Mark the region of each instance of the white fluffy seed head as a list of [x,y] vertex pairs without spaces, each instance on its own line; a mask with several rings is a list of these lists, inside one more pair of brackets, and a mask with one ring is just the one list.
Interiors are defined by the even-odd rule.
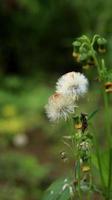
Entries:
[[78,72],[71,72],[67,73],[60,78],[58,80],[56,86],[56,92],[61,93],[65,95],[72,95],[73,97],[75,96],[79,97],[77,96],[82,96],[87,92],[88,86],[88,81],[86,77],[82,74]]
[[50,98],[49,97],[48,103],[45,107],[47,115],[50,121],[57,121],[63,118],[65,121],[69,116],[69,114],[74,113],[74,110],[76,106],[74,102],[74,99],[69,96],[65,96],[65,95],[58,93],[53,94]]

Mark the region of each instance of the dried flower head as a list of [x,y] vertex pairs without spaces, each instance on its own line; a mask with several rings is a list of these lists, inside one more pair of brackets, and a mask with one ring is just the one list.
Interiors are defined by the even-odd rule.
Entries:
[[74,96],[76,97],[84,95],[87,91],[88,85],[88,81],[86,77],[82,74],[78,72],[70,72],[64,75],[60,78],[59,79],[57,83],[56,90],[56,92],[61,93],[65,95],[72,95],[74,98]]
[[69,116],[70,113],[74,113],[74,110],[76,106],[74,101],[73,98],[69,97],[71,96],[66,96],[62,94],[58,93],[53,94],[50,98],[49,97],[48,103],[45,107],[47,115],[50,121],[58,121],[58,120],[63,118],[64,119],[66,120]]

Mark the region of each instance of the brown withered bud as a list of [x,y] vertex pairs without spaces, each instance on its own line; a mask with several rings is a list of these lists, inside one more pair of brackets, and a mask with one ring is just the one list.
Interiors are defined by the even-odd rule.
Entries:
[[105,91],[108,93],[112,93],[112,82],[106,82],[105,85]]
[[81,115],[80,119],[82,123],[82,130],[84,133],[85,129],[87,129],[88,125],[88,120],[87,122],[88,116],[88,114],[86,113],[81,113]]
[[60,152],[60,156],[63,161],[66,162],[68,159],[67,155],[65,151],[61,151],[63,152]]

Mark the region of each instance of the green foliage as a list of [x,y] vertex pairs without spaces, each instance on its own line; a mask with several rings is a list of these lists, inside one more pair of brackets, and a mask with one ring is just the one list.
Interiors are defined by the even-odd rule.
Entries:
[[[110,164],[109,159],[108,153],[106,150],[105,152],[101,152],[99,156],[102,170],[104,180],[105,186],[106,187],[108,187],[108,183],[109,171],[109,162]],[[98,171],[99,169],[99,165],[98,161],[99,163],[97,156],[94,154],[92,157],[92,161],[94,166],[95,166]],[[112,176],[109,178],[111,178],[110,183],[112,182]],[[112,184],[111,186],[111,191],[112,189]],[[97,177],[98,179],[98,175],[97,173]],[[112,156],[112,154],[110,155]],[[111,158],[112,161],[112,157]]]
[[[40,122],[39,121],[41,117],[42,119],[43,114],[44,106],[47,100],[47,98],[51,92],[48,87],[43,86],[43,84],[39,84],[36,79],[31,85],[31,81],[26,79],[25,80],[17,77],[12,77],[8,78],[7,76],[2,84],[2,88],[0,91],[0,132],[3,133],[12,133],[10,134],[23,132],[27,129],[32,127],[33,126],[40,126]],[[44,117],[42,120],[44,121]]]
[[111,152],[106,151],[100,152],[101,153],[95,155],[95,153],[92,157],[92,163],[94,167],[93,172],[94,177],[97,181],[96,182],[96,186],[94,186],[94,190],[96,187],[96,191],[102,195],[106,199],[111,199],[112,197],[112,183],[111,185],[112,181],[112,149]]
[[[100,82],[101,88],[103,84],[102,90],[104,103],[104,126],[103,126],[105,133],[105,138],[104,147],[106,154],[97,141],[98,137],[96,134],[96,127],[94,122],[94,127],[90,124],[92,129],[90,131],[88,121],[97,113],[99,109],[96,110],[89,114],[81,112],[81,114],[77,116],[77,111],[72,115],[71,120],[71,133],[68,137],[65,136],[66,140],[67,138],[71,139],[63,142],[71,149],[71,154],[73,154],[75,162],[74,173],[74,182],[66,184],[63,187],[61,184],[61,192],[60,189],[60,183],[55,184],[50,187],[46,193],[45,200],[54,199],[67,198],[67,200],[70,199],[70,196],[74,197],[78,191],[79,200],[82,198],[82,192],[87,192],[90,200],[90,192],[93,198],[94,192],[98,192],[101,197],[104,197],[105,200],[110,200],[112,197],[112,146],[111,123],[110,119],[111,117],[110,113],[109,96],[112,92],[111,74],[108,76],[110,72],[107,67],[105,63],[104,55],[107,50],[107,43],[106,39],[101,36],[97,34],[92,38],[87,37],[89,36],[83,35],[75,40],[73,43],[73,55],[77,62],[84,66],[89,66],[92,70],[92,65],[96,68],[98,79],[99,84]],[[64,152],[62,155],[62,159],[66,158],[66,154]],[[68,189],[67,194],[63,193],[65,188]],[[98,130],[97,133],[101,131],[98,126]],[[76,86],[74,82],[74,91]],[[95,171],[97,174],[93,175]],[[73,94],[71,90],[71,96]],[[64,86],[68,89],[65,84]]]
[[0,199],[3,200],[21,200],[19,199],[24,200],[25,200],[25,194],[24,190],[20,189],[22,188],[14,187],[15,186],[10,187],[9,185],[5,186],[1,186],[0,189]]
[[97,109],[95,110],[91,113],[89,114],[88,119],[89,120],[90,120],[96,115],[99,110],[100,109]]
[[8,153],[2,153],[0,156],[0,184],[4,183],[0,189],[0,199],[3,200],[26,200],[28,196],[30,196],[31,195],[34,200],[37,199],[37,196],[40,196],[41,192],[40,194],[39,184],[47,174],[48,172],[48,168],[43,166],[39,164],[38,160],[33,157],[28,155],[24,155],[20,153],[6,152]]
[[60,179],[56,181],[50,186],[46,192],[44,198],[43,196],[43,200],[69,200],[71,196],[69,186],[70,188],[71,180],[70,178],[63,178],[61,179]]
[[[25,75],[49,69],[53,71],[56,70],[68,70],[72,65],[74,70],[78,67],[78,63],[73,66],[72,51],[71,44],[74,38],[80,35],[80,33],[88,33],[89,36],[95,32],[100,33],[106,36],[107,39],[110,38],[107,50],[110,48],[110,53],[106,54],[109,59],[107,65],[112,63],[111,58],[112,40],[111,36],[112,18],[111,10],[112,4],[110,0],[105,1],[97,0],[92,1],[74,0],[19,0],[7,1],[1,0],[0,13],[0,74],[7,73],[20,73]],[[15,77],[8,77],[4,78],[4,82],[1,80],[0,101],[0,150],[7,149],[10,138],[9,134],[13,135],[17,133],[23,133],[33,128],[39,128],[51,137],[52,133],[54,140],[65,133],[66,126],[63,123],[58,126],[50,126],[47,121],[44,114],[44,106],[47,101],[48,96],[51,94],[52,90],[46,83],[50,82],[51,76],[45,83],[41,84],[38,82],[43,82],[44,78],[38,75],[39,79],[31,80]],[[29,199],[31,193],[31,198],[37,199],[37,197],[42,198],[39,196],[40,190],[36,187],[47,171],[36,161],[30,157],[29,157],[14,153],[9,153],[5,154],[2,154],[0,160],[0,179],[2,180],[0,188],[0,200],[20,200]],[[83,104],[80,110],[88,111],[93,110],[93,107],[96,108],[101,104],[101,115],[99,114],[95,123],[95,127],[98,131],[99,137],[102,142],[103,136],[107,134],[105,129],[101,126],[99,131],[99,123],[101,125],[104,114],[102,103],[102,98],[97,96],[99,92],[96,87],[93,92],[93,88],[87,98],[93,101],[90,106],[82,102]],[[112,180],[108,178],[109,174],[109,169],[112,165],[112,160],[104,153],[100,155],[103,174],[106,186],[107,187]],[[67,187],[60,196],[60,192],[62,188],[63,180],[62,182],[52,185],[51,190],[55,191],[52,199],[62,200],[69,199],[69,191]],[[103,80],[108,81],[112,81],[112,70],[108,71],[103,69],[100,73]],[[86,59],[87,46],[83,46],[80,50],[85,52],[81,55],[81,61]],[[97,169],[95,173],[99,172],[98,162],[95,157],[94,162]],[[51,200],[50,191],[49,189],[45,198]],[[97,111],[95,111],[89,115],[89,119],[95,115]],[[96,75],[96,71],[91,74],[92,80]],[[92,54],[88,54],[90,59]],[[97,42],[101,44],[102,40]],[[112,187],[111,183],[109,187]],[[91,59],[89,61],[90,64]]]
[[31,187],[35,186],[38,182],[40,180],[44,177],[47,171],[45,168],[40,165],[36,159],[31,156],[21,155],[23,154],[8,152],[10,153],[4,153],[0,155],[0,180],[2,181],[6,181],[8,184],[8,180],[10,182],[14,182],[18,181],[22,182],[27,185],[27,184]]

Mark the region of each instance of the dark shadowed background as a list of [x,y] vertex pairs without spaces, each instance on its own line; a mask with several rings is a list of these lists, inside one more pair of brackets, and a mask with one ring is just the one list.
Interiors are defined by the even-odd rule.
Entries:
[[[52,125],[49,123],[45,114],[44,107],[47,102],[48,97],[54,90],[55,82],[59,76],[66,72],[74,70],[78,71],[82,71],[81,66],[76,63],[72,55],[72,43],[74,39],[84,34],[92,36],[96,33],[101,35],[107,38],[109,42],[108,45],[109,52],[107,57],[109,66],[111,66],[112,32],[112,1],[108,0],[104,1],[104,0],[85,1],[81,0],[0,0],[0,200],[42,200],[43,192],[53,180],[66,172],[68,168],[68,164],[66,165],[61,162],[59,155],[63,148],[62,142],[60,136],[68,131],[68,130],[64,123],[60,123],[59,125]],[[88,99],[92,99],[92,105],[88,106],[86,101],[82,100],[82,107],[86,112],[94,106],[97,102],[98,106],[101,102],[97,97],[97,92],[93,83]],[[94,80],[95,73],[93,68],[93,72],[86,72],[90,80]]]

